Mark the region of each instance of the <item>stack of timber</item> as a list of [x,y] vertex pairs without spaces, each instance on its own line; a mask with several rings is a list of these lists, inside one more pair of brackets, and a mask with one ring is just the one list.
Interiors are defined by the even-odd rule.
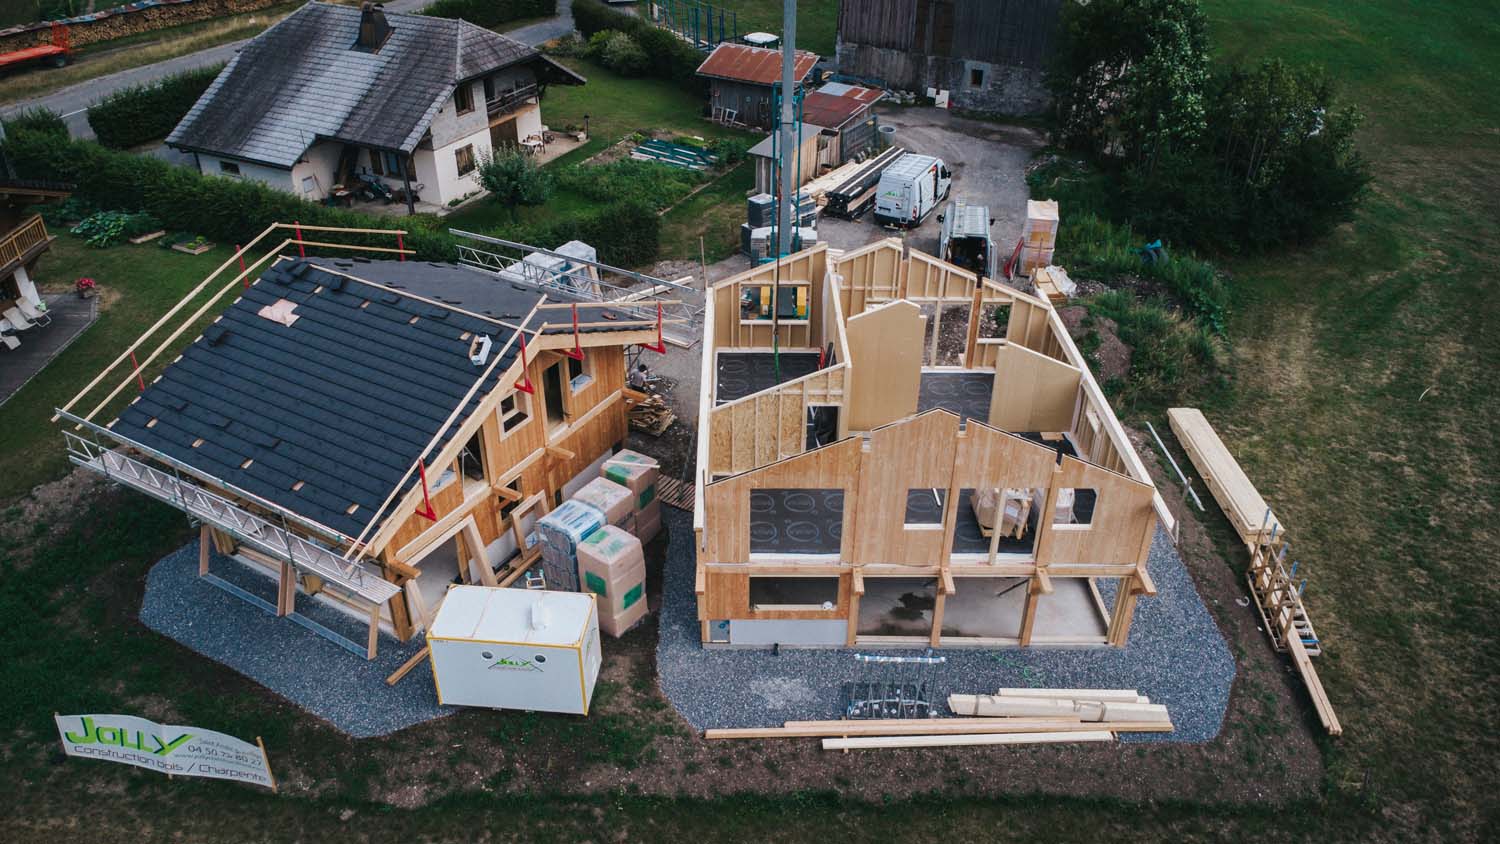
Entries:
[[827,750],[1092,742],[1113,741],[1121,732],[1170,732],[1173,728],[1165,706],[1151,704],[1132,690],[1059,690],[1002,689],[997,695],[950,695],[948,704],[958,717],[923,719],[889,719],[809,721],[788,721],[780,728],[753,729],[717,729],[705,731],[706,739],[782,738],[819,737]]
[[1341,735],[1342,728],[1312,663],[1312,657],[1321,653],[1321,646],[1301,598],[1301,591],[1284,565],[1287,549],[1286,530],[1203,415],[1197,408],[1172,408],[1168,411],[1170,427],[1247,549],[1251,560],[1245,577],[1274,648],[1289,653],[1308,690],[1321,722],[1330,735]]
[[865,162],[851,161],[809,182],[802,188],[817,206],[822,207],[828,204],[828,193],[842,185],[859,172]]
[[631,428],[645,432],[654,436],[660,436],[676,419],[676,415],[659,395],[651,395],[632,406],[629,412],[629,421]]
[[1054,200],[1027,200],[1027,218],[1023,228],[1022,249],[1020,259],[1020,272],[1024,275],[1030,275],[1034,270],[1052,265],[1059,220],[1058,203]]
[[841,183],[826,190],[825,212],[832,215],[855,220],[871,207],[883,172],[905,153],[903,149],[893,146],[874,157],[864,162]]

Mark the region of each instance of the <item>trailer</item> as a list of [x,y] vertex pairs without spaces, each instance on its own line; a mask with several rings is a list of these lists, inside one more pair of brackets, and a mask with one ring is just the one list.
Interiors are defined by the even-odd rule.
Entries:
[[70,32],[67,24],[53,23],[51,27],[51,38],[50,43],[7,52],[0,54],[0,69],[20,67],[35,62],[40,62],[59,68],[67,64],[72,52],[70,41]]
[[913,227],[920,225],[938,204],[947,197],[951,186],[951,173],[942,160],[933,156],[912,154],[906,154],[884,170],[875,194],[874,215],[877,223],[891,225]]

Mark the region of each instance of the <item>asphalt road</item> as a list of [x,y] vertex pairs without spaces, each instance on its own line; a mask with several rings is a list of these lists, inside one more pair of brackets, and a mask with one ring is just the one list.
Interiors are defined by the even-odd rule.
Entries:
[[[227,61],[250,39],[220,45],[190,54],[88,80],[42,96],[14,103],[0,111],[5,116],[30,108],[43,107],[62,114],[74,137],[93,138],[93,133],[87,122],[87,109],[106,96],[126,87],[152,82],[177,73]],[[559,14],[554,18],[529,25],[507,33],[511,37],[531,45],[536,45],[572,32],[571,0],[558,0]],[[432,0],[385,0],[384,9],[393,12],[414,12],[428,5]]]

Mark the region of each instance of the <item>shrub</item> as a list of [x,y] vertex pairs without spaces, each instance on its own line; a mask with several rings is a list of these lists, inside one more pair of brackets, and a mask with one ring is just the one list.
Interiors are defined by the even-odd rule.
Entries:
[[83,237],[88,245],[100,248],[116,245],[127,238],[138,236],[161,229],[159,221],[151,215],[143,212],[102,211],[92,214],[70,230],[72,234]]
[[132,86],[111,94],[88,110],[88,121],[100,143],[110,148],[127,149],[167,137],[215,79],[223,67],[223,63],[177,74],[150,85]]
[[635,77],[644,75],[650,67],[651,62],[645,51],[626,33],[615,31],[606,31],[595,34],[590,40],[590,55],[606,67],[622,76]]
[[20,112],[11,118],[3,121],[5,132],[9,134],[28,132],[50,135],[61,135],[65,137],[69,135],[69,131],[62,117],[52,110],[42,107],[35,107]]
[[1223,354],[1221,341],[1209,329],[1175,314],[1167,303],[1159,301],[1140,301],[1125,291],[1108,291],[1084,301],[1091,315],[1108,317],[1116,323],[1118,337],[1132,349],[1129,377],[1124,382],[1112,381],[1102,386],[1124,408],[1168,404],[1179,399],[1194,387],[1220,378]]
[[644,266],[656,260],[660,250],[661,222],[656,210],[646,203],[632,198],[602,206],[582,215],[515,228],[509,238],[551,250],[571,240],[585,241],[596,249],[602,262],[625,267]]
[[478,168],[480,184],[489,192],[492,199],[510,210],[513,222],[520,205],[533,206],[545,203],[551,193],[551,178],[537,166],[535,159],[513,148],[502,148],[482,154]]
[[653,77],[674,81],[686,89],[696,92],[702,91],[707,84],[695,74],[704,59],[703,54],[673,34],[640,17],[628,15],[608,7],[599,0],[574,0],[572,12],[576,28],[592,45],[595,34],[606,31],[626,33],[644,53],[649,64],[646,73]]
[[512,21],[536,17],[549,17],[557,14],[556,0],[437,0],[421,10],[420,14],[443,18],[462,19],[483,27],[490,28]]

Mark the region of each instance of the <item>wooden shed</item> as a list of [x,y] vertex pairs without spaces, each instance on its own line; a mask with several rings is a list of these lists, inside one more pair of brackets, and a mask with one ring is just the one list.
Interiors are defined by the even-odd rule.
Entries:
[[[753,126],[768,129],[774,125],[776,93],[781,77],[781,52],[742,44],[720,43],[698,69],[696,74],[709,80],[710,115],[716,122]],[[816,54],[798,50],[794,66],[794,75],[799,86],[807,82],[819,58]]]

